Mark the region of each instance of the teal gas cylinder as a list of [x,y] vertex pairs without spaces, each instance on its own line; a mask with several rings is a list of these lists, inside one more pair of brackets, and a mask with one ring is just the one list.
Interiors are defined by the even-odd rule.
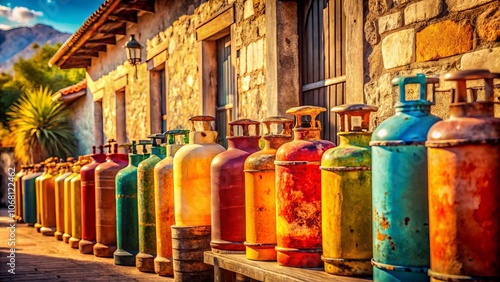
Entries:
[[34,169],[32,173],[22,178],[23,186],[22,184],[23,202],[23,215],[22,217],[24,222],[26,222],[29,226],[33,226],[36,222],[36,188],[35,179],[43,173],[40,170],[42,166],[38,165],[34,165]]
[[[400,100],[395,106],[396,114],[386,120],[374,131],[370,144],[372,148],[372,214],[373,257],[372,261],[374,281],[428,281],[427,271],[430,263],[429,258],[428,197],[428,176],[427,151],[425,144],[430,127],[441,119],[430,114],[430,108],[433,103],[426,100],[428,84],[439,83],[438,78],[427,78],[422,73],[415,76],[409,77],[398,76],[392,80],[392,86],[399,86]],[[407,84],[419,84],[419,100],[406,100],[405,96]]]
[[132,141],[131,147],[132,151],[128,156],[128,166],[118,172],[115,180],[116,184],[116,206],[117,228],[117,249],[114,253],[114,263],[117,265],[135,266],[135,256],[138,252],[138,217],[137,194],[137,166],[143,159],[144,155],[137,154],[136,145],[136,141]]
[[161,133],[147,136],[152,140],[151,155],[146,159],[139,163],[137,170],[137,188],[138,192],[137,196],[138,206],[138,220],[139,226],[138,230],[139,248],[139,252],[136,256],[136,265],[137,269],[143,272],[154,272],[154,259],[156,256],[156,230],[154,184],[154,167],[161,159],[165,158],[165,148],[160,146],[157,140],[161,140],[166,137]]

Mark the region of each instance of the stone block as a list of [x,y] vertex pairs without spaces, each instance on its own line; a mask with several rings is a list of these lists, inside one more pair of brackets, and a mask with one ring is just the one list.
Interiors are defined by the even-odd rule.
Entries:
[[498,40],[500,37],[500,10],[497,5],[497,7],[492,7],[487,10],[480,15],[477,20],[477,30],[479,35],[482,40],[489,41],[493,42]]
[[253,0],[246,0],[244,4],[244,8],[243,13],[244,19],[246,19],[254,15],[254,9]]
[[402,16],[401,12],[395,12],[397,13],[390,14],[382,17],[378,19],[378,30],[380,34],[384,33],[384,32],[396,29],[402,26],[403,23]]
[[454,12],[466,10],[494,1],[495,0],[446,0],[446,3],[449,11]]
[[264,39],[262,38],[260,39],[254,43],[254,55],[252,59],[254,60],[254,70],[259,70],[263,68],[264,60],[265,62],[264,45]]
[[366,21],[364,27],[364,32],[366,41],[371,45],[377,45],[380,41],[380,36],[378,32],[376,22],[374,21]]
[[248,91],[250,89],[250,85],[251,77],[252,76],[248,75],[246,76],[241,79],[242,87],[242,91]]
[[252,41],[247,47],[247,58],[246,69],[246,73],[251,73],[254,69],[254,57],[253,59],[254,53],[254,44]]
[[500,47],[496,47],[498,48],[485,49],[477,51],[464,54],[461,59],[461,70],[472,69],[487,69],[493,72],[500,72]]
[[244,75],[246,72],[246,53],[247,49],[248,48],[244,47],[240,49],[239,56],[239,73],[240,75]]
[[388,69],[400,66],[403,66],[411,63],[414,57],[415,34],[413,29],[408,29],[400,31],[391,34],[384,38],[382,42],[382,55],[385,69]]
[[442,0],[424,0],[410,5],[405,8],[404,12],[405,26],[413,23],[422,21],[429,20],[436,17],[441,13],[443,6]]
[[369,11],[377,15],[381,15],[388,11],[391,7],[392,9],[393,1],[394,0],[369,0],[368,3]]
[[461,24],[450,20],[446,20],[441,22],[428,26],[416,34],[416,61],[421,62],[443,58],[467,52],[473,48],[473,30],[471,24]]

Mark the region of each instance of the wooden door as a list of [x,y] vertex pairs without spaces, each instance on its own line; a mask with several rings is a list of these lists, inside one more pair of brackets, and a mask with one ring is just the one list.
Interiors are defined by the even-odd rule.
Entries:
[[327,108],[327,112],[320,114],[319,118],[323,127],[322,138],[338,143],[337,139],[338,117],[329,110],[334,106],[344,104],[345,100],[345,35],[345,17],[343,11],[343,0],[307,0],[299,2],[299,17],[300,55],[301,83],[302,87],[301,104],[321,106]]

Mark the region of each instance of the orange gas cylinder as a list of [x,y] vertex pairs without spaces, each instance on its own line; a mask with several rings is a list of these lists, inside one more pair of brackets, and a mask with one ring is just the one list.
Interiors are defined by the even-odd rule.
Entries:
[[42,180],[46,178],[47,177],[48,167],[48,163],[44,162],[40,162],[40,168],[42,171],[41,175],[36,178],[35,180],[35,184],[36,212],[36,224],[35,222],[34,227],[38,233],[39,231],[40,233],[41,226],[42,228],[41,219],[41,186]]
[[70,201],[71,211],[70,215],[71,219],[71,237],[69,240],[70,247],[75,249],[79,249],[79,242],[81,238],[81,179],[80,170],[83,165],[90,163],[88,159],[83,158],[73,165],[73,172],[77,175],[71,179],[70,190]]
[[[321,183],[320,162],[324,152],[335,146],[332,142],[320,139],[321,125],[315,118],[320,113],[326,111],[325,108],[314,106],[302,106],[289,109],[286,113],[296,115],[296,125],[294,129],[294,140],[281,146],[276,153],[276,158],[277,220],[277,260],[280,265],[298,267],[320,267],[324,264],[321,258],[322,250]],[[310,116],[310,127],[301,127],[302,116]]]
[[[74,172],[73,168],[73,163],[70,163],[71,167],[70,168],[71,174],[67,177],[64,180],[63,202],[64,210],[64,230],[63,239],[64,243],[69,243],[69,239],[71,238],[72,226],[72,222],[71,213],[72,211],[70,195],[71,195],[71,183],[74,178],[80,174]],[[74,165],[80,166],[81,156],[78,161],[74,163]]]
[[108,145],[106,145],[110,151],[105,162],[97,166],[95,170],[95,184],[96,206],[96,243],[93,248],[94,255],[100,257],[113,257],[113,253],[116,249],[116,214],[115,177],[119,170],[127,166],[128,162],[123,161],[123,157],[117,153],[118,145],[115,143],[113,152],[111,152],[111,145],[116,140],[108,140]]
[[[275,166],[274,163],[277,149],[282,145],[292,140],[291,131],[291,127],[293,120],[283,117],[269,117],[260,121],[267,127],[267,133],[263,137],[265,141],[264,147],[262,150],[252,154],[246,159],[244,167],[245,177],[245,195],[246,217],[246,239],[245,243],[246,249],[246,258],[254,260],[276,260],[276,196]],[[279,134],[273,134],[271,130],[271,124],[283,125],[283,131]]]
[[[245,191],[244,162],[249,155],[259,150],[259,141],[260,137],[259,122],[247,119],[241,119],[229,123],[230,129],[230,134],[227,138],[228,146],[228,150],[217,155],[213,160],[211,164],[211,177],[212,237],[210,244],[213,252],[222,253],[229,253],[239,252],[244,253],[245,249],[244,243],[246,235],[245,218]],[[242,126],[242,136],[234,136],[234,126]],[[255,135],[250,136],[249,125],[255,125]]]
[[56,230],[54,235],[57,240],[63,240],[64,228],[64,180],[72,174],[70,168],[70,164],[66,163],[67,162],[64,162],[57,164],[59,167],[59,175],[55,179],[55,197],[56,219]]
[[100,153],[96,155],[96,146],[92,148],[93,153],[91,156],[92,162],[82,167],[80,171],[81,181],[81,210],[82,232],[82,236],[79,242],[79,247],[80,253],[89,254],[93,254],[93,247],[95,243],[95,219],[95,169],[98,165],[105,161],[106,156],[103,152],[103,146],[99,145]]
[[55,207],[55,178],[57,175],[58,171],[55,163],[50,163],[48,166],[48,170],[46,176],[42,179],[40,184],[41,192],[41,222],[42,226],[40,230],[43,235],[49,236],[53,236],[55,231],[56,222]]
[[[157,163],[154,169],[155,206],[156,225],[157,255],[154,261],[154,268],[156,273],[161,276],[173,276],[172,253],[172,243],[171,226],[175,224],[173,211],[174,207],[173,169],[173,159],[176,152],[186,143],[188,143],[188,138],[189,130],[171,130],[164,133],[167,138],[166,151],[166,158]],[[175,136],[184,135],[183,142],[175,142]]]

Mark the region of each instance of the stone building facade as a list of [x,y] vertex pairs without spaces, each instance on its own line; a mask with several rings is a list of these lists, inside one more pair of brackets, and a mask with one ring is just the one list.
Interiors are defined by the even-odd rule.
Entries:
[[[208,114],[217,117],[216,129],[224,136],[227,121],[242,118],[260,119],[272,115],[284,114],[287,109],[308,102],[328,107],[342,103],[367,103],[379,107],[379,112],[372,114],[372,126],[376,126],[394,113],[394,104],[399,100],[397,90],[389,83],[394,76],[420,73],[441,76],[448,71],[474,68],[487,68],[500,73],[500,21],[499,0],[372,0],[366,1],[318,0],[296,1],[256,0],[190,0],[184,1],[162,0],[106,0],[102,5],[61,48],[49,62],[62,68],[87,67],[87,98],[94,102],[83,102],[94,116],[94,143],[98,145],[110,138],[122,143],[145,138],[149,134],[177,128],[190,128],[188,118],[195,115]],[[316,64],[306,65],[304,57],[310,56],[317,60],[330,60],[338,72],[327,78],[326,71],[312,83],[306,84],[305,68],[315,68]],[[143,46],[141,63],[136,69],[127,62],[123,47],[132,33]],[[443,118],[447,118],[451,84],[441,81],[433,112]],[[308,34],[307,17],[310,13],[318,15],[315,23],[325,23],[310,39],[318,41],[303,43]],[[306,100],[306,91],[318,93],[340,93],[338,98]],[[324,127],[333,128],[327,139],[335,138],[336,117],[332,114]],[[327,54],[335,52],[338,57],[327,58]],[[415,96],[417,92],[410,90],[409,97]],[[327,63],[320,63],[321,68],[327,68]],[[325,46],[335,42],[335,48]]]

